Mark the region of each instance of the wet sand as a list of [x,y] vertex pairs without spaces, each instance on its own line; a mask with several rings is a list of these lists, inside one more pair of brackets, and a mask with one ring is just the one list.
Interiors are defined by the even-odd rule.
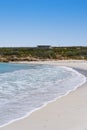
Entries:
[[[0,129],[1,130],[87,130],[87,82],[81,86],[76,90],[70,93],[66,96],[61,97],[63,98],[58,99],[55,101],[51,103],[50,103],[46,106],[41,109],[38,110],[34,112],[29,116],[25,118],[18,121],[16,121],[8,125],[1,128]],[[45,61],[47,62],[39,62],[38,63],[43,64],[49,64],[63,66],[71,67],[75,69],[86,76],[87,78],[87,61],[47,61],[49,62]],[[36,63],[38,62],[31,62],[32,63]]]

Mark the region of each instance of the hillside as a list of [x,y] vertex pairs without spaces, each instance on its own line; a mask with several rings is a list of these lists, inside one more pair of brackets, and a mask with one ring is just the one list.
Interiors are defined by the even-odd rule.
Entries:
[[87,60],[87,47],[60,47],[44,48],[45,47],[41,48],[36,47],[32,48],[26,47],[22,48],[24,47],[16,48],[16,47],[14,48],[0,48],[0,62],[18,61],[30,61],[45,60],[50,60],[54,59],[55,60],[70,59],[83,59]]

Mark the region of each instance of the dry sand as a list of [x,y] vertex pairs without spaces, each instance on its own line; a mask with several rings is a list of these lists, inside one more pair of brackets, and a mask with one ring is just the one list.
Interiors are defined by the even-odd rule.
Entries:
[[[45,107],[34,112],[29,116],[25,118],[18,121],[12,123],[8,125],[1,128],[0,129],[1,130],[87,130],[87,81],[86,83],[76,90],[70,93],[66,96],[63,97],[59,99],[54,102],[50,103]],[[43,62],[46,64],[51,64],[67,66],[72,67],[76,69],[80,72],[86,75],[87,77],[87,61],[57,61],[59,62],[54,61],[48,62]],[[44,63],[42,62],[41,62],[38,63]]]

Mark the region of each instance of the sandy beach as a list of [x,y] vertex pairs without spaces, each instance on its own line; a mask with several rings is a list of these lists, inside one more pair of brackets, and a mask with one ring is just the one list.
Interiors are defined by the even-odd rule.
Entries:
[[[29,116],[25,118],[14,122],[8,125],[1,128],[0,129],[1,130],[87,130],[87,82],[81,86],[76,90],[61,98],[60,98],[44,107],[43,108],[38,110],[34,112]],[[54,65],[63,66],[71,67],[75,69],[87,77],[87,61],[79,61],[73,60],[65,61],[61,60],[63,61],[52,61],[34,62],[30,62],[30,64],[33,63],[46,64],[50,64]]]

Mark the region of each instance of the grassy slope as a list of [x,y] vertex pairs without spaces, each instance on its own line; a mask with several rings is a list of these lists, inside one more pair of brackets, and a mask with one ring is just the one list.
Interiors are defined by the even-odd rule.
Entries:
[[58,60],[65,59],[86,59],[87,61],[87,47],[54,47],[50,49],[34,48],[23,48],[19,47],[21,48],[0,48],[0,60],[1,62],[5,61],[3,62],[14,61],[25,61],[23,60],[27,61],[36,60],[42,59],[40,60],[53,59],[57,59],[55,60],[60,59]]

